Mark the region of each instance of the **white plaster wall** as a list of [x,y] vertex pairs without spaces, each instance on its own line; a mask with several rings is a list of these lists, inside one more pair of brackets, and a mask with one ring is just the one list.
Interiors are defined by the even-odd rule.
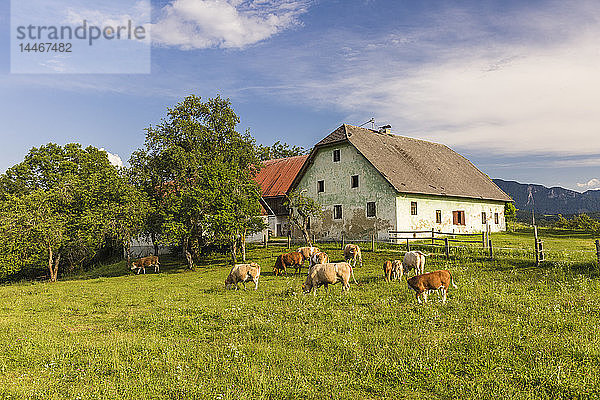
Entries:
[[[486,200],[456,198],[406,194],[398,194],[396,204],[397,230],[429,230],[433,228],[437,231],[453,233],[472,233],[485,231],[486,227],[482,222],[482,212],[486,212],[487,222],[492,232],[498,232],[506,230],[506,224],[504,216],[504,203]],[[465,225],[453,225],[453,211],[465,211]],[[411,215],[411,201],[417,201],[417,216]],[[436,210],[442,210],[442,224],[436,223]],[[499,214],[499,223],[495,225],[494,212]]]

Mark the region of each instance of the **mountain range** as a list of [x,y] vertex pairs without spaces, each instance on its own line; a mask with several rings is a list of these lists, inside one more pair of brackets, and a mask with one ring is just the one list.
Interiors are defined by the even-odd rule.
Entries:
[[514,181],[508,181],[500,179],[493,179],[494,183],[512,198],[517,209],[522,210],[531,210],[531,202],[528,202],[530,191],[533,198],[536,213],[545,214],[558,214],[569,215],[583,213],[600,213],[600,190],[589,190],[582,193],[559,187],[546,187],[542,185],[532,184],[524,184]]

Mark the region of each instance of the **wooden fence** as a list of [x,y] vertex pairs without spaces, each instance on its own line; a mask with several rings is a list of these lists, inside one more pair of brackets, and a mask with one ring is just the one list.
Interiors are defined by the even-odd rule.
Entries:
[[[440,232],[433,230],[389,231],[390,240],[384,243],[388,245],[402,245],[406,251],[411,251],[411,242],[418,241],[418,246],[429,246],[441,249],[448,260],[453,250],[473,248],[480,249],[485,258],[494,259],[500,253],[499,257],[503,258],[507,257],[528,258],[532,257],[537,265],[547,260],[547,253],[543,241],[539,238],[537,227],[534,227],[534,248],[518,248],[494,246],[489,232],[470,233]],[[342,250],[346,243],[361,243],[361,247],[368,244],[371,251],[376,251],[379,243],[375,234],[363,238],[349,240],[343,233],[340,240],[317,240],[314,234],[311,238],[314,245],[321,243],[332,243],[339,244]],[[291,236],[275,238],[264,235],[263,247],[275,246],[282,248],[292,249],[292,247],[304,245],[303,241],[294,241]],[[553,250],[551,253],[559,257],[574,253],[589,260],[590,253],[594,253],[599,267],[600,267],[600,240],[595,240],[595,250]]]
[[444,250],[446,257],[450,258],[451,243],[458,243],[481,245],[481,249],[488,249],[487,254],[493,259],[493,247],[489,232],[485,231],[480,233],[454,233],[443,232],[432,230],[396,231],[389,231],[390,243],[398,244],[406,240],[406,250],[410,251],[410,240],[421,241],[431,241],[431,246],[437,246],[436,242],[443,242]]

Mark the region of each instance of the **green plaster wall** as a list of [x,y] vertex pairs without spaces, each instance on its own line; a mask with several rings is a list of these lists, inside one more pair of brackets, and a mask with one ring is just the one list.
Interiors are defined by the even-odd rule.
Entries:
[[[396,222],[396,192],[390,185],[353,146],[346,143],[319,149],[311,164],[297,186],[297,190],[306,190],[306,194],[319,202],[323,207],[323,218],[319,221],[311,221],[311,231],[319,238],[339,239],[342,231],[348,239],[365,239],[377,231],[378,240],[385,240],[389,238],[388,231],[394,229]],[[376,218],[367,218],[366,213],[367,202],[376,202]],[[342,205],[342,220],[333,219],[333,205]],[[359,176],[359,188],[351,188],[351,178],[354,174]],[[333,149],[340,149],[340,162],[333,162]],[[324,180],[324,193],[317,193],[317,184],[318,180]]]

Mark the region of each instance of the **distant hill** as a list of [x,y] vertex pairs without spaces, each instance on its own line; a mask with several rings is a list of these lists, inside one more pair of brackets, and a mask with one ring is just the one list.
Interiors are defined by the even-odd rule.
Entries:
[[527,204],[528,200],[529,188],[533,194],[536,214],[558,214],[569,215],[583,213],[600,213],[600,190],[589,190],[583,193],[559,187],[553,187],[549,188],[541,185],[529,184],[524,184],[514,181],[507,181],[500,179],[492,179],[500,188],[513,198],[516,207],[520,210],[531,210],[531,205]]

